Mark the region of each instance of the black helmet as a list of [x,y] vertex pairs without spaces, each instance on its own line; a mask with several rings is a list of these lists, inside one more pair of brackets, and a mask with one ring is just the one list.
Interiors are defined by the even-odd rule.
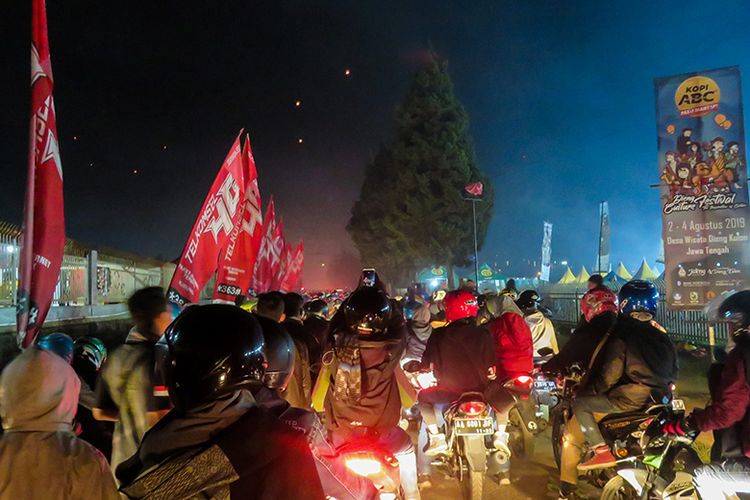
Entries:
[[527,310],[536,309],[541,301],[541,298],[537,292],[533,290],[524,290],[520,295],[515,304],[522,310]]
[[328,305],[326,301],[322,299],[316,299],[309,302],[305,305],[305,309],[308,316],[316,316],[323,319],[327,319],[329,309]]
[[351,294],[344,304],[344,315],[347,326],[352,333],[356,333],[362,340],[383,340],[387,334],[386,330],[392,313],[392,305],[386,294],[381,289],[370,287],[362,287]]
[[178,410],[186,410],[213,400],[217,397],[241,387],[252,389],[261,387],[265,362],[263,350],[264,344],[261,326],[253,315],[233,305],[222,304],[192,305],[185,309],[168,328],[165,334],[168,351],[165,369],[166,382],[173,403]]
[[715,313],[711,315],[711,319],[715,321],[727,321],[731,323],[734,334],[738,334],[750,327],[750,290],[745,290],[731,294],[722,301]]
[[271,319],[255,315],[262,329],[264,340],[264,351],[266,362],[266,367],[263,379],[263,385],[270,389],[280,389],[282,390],[286,388],[292,376],[294,367],[295,347],[292,338],[283,326]]
[[73,364],[81,366],[88,365],[93,371],[99,371],[107,356],[107,350],[101,340],[95,337],[86,336],[76,339],[74,343]]

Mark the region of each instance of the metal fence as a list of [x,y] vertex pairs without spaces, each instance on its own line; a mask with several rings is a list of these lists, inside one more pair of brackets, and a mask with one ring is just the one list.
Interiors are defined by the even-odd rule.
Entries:
[[[675,340],[680,340],[702,345],[709,345],[709,322],[702,311],[674,311],[667,308],[665,300],[660,299],[656,321],[665,328]],[[566,292],[547,291],[542,293],[544,300],[544,304],[552,310],[554,320],[560,323],[574,325],[578,322],[580,315],[580,301],[584,291]],[[728,334],[726,324],[717,324],[714,329],[716,345],[726,345]]]
[[[108,248],[95,249],[68,238],[66,242],[59,280],[53,296],[53,306],[91,306],[122,303],[136,290],[149,286],[168,286],[175,269],[174,263],[140,256]],[[21,229],[17,226],[0,221],[0,307],[15,307],[19,275],[18,271]],[[213,291],[213,278],[202,291],[201,298],[209,298]]]

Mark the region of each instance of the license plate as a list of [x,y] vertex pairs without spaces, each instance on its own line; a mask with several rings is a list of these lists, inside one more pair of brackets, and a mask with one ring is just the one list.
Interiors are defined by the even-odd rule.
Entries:
[[544,380],[538,380],[534,382],[534,387],[536,390],[549,391],[553,390],[556,388],[556,384],[554,381]]
[[467,435],[488,434],[492,434],[494,431],[492,418],[454,418],[453,424],[456,435]]
[[673,399],[671,402],[672,410],[675,411],[685,411],[685,405],[683,400],[679,399]]

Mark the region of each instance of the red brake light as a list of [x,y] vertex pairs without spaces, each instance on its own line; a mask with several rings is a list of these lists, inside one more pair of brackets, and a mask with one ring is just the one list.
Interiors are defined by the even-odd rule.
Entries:
[[471,401],[469,402],[465,402],[459,405],[458,410],[462,413],[467,416],[477,416],[485,412],[486,406],[484,403],[477,401]]

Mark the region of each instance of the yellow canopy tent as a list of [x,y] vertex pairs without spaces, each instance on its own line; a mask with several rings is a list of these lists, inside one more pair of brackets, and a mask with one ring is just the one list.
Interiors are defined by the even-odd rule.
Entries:
[[569,266],[566,271],[562,277],[558,282],[558,284],[572,284],[576,283],[576,277],[573,273]]
[[657,277],[656,273],[651,269],[647,262],[645,257],[642,262],[640,267],[633,277],[635,279],[650,281],[654,281]]
[[576,278],[576,282],[580,284],[585,283],[587,282],[591,275],[590,275],[585,266],[582,266],[581,270]]
[[628,270],[627,270],[622,261],[621,261],[616,271],[615,272],[616,275],[626,280],[630,280],[634,278],[633,277]]

